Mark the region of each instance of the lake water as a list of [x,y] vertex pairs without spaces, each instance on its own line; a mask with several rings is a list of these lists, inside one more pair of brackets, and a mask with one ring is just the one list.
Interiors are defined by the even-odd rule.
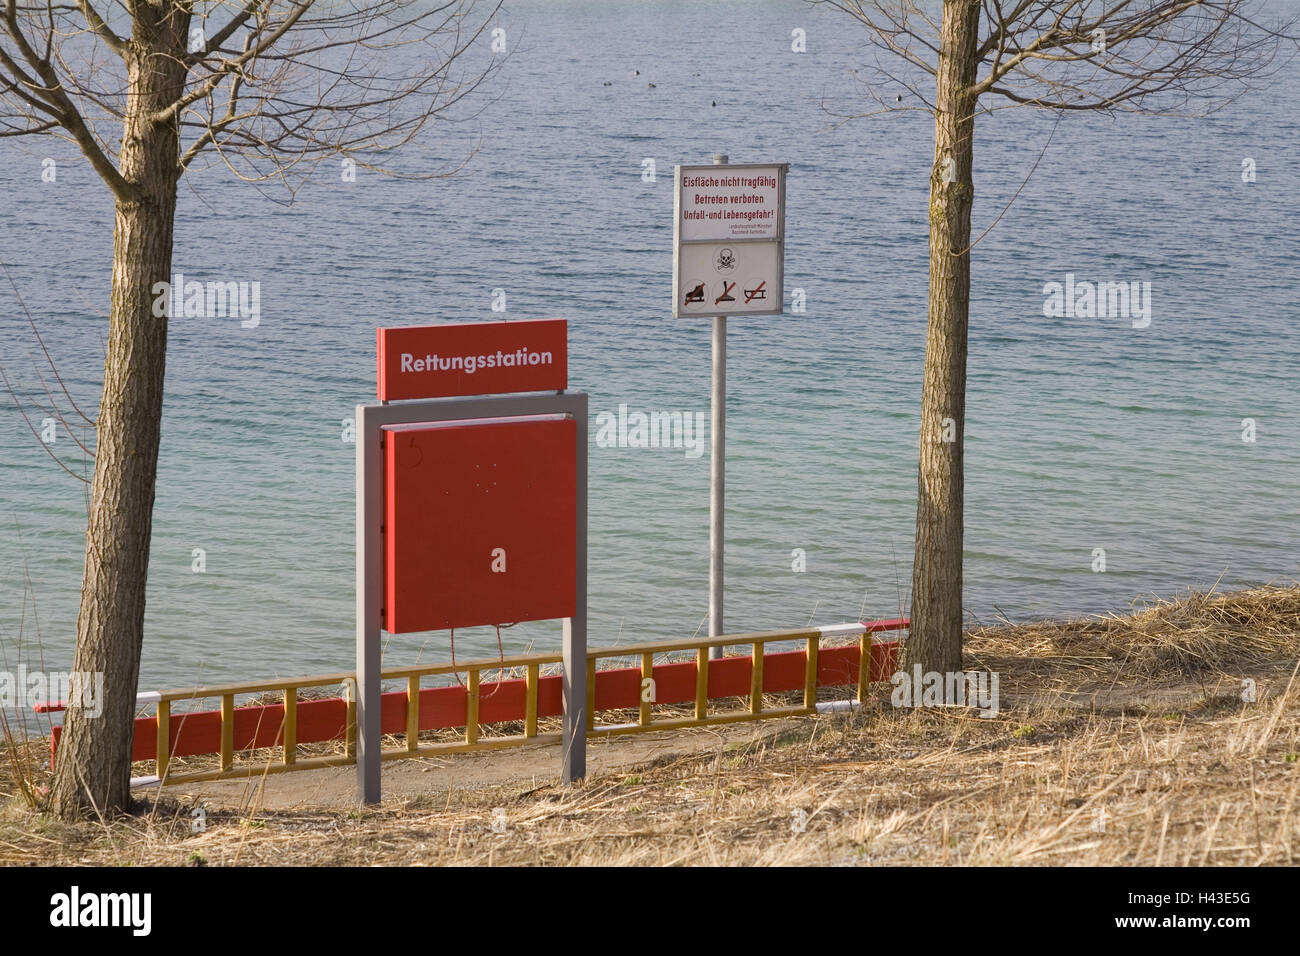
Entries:
[[[673,166],[727,153],[733,162],[789,162],[786,288],[806,290],[806,313],[730,320],[726,625],[734,632],[897,615],[909,596],[927,271],[927,195],[933,128],[920,112],[830,126],[833,113],[866,109],[852,71],[864,61],[864,33],[842,14],[793,2],[593,3],[517,2],[501,21],[512,55],[460,124],[439,126],[425,149],[392,154],[401,169],[429,170],[477,151],[457,176],[413,183],[361,172],[348,184],[332,163],[289,204],[214,167],[182,184],[174,269],[196,279],[260,282],[261,323],[177,318],[172,325],[141,689],[348,669],[353,665],[353,445],[342,440],[344,419],[374,395],[374,327],[493,319],[493,289],[506,290],[507,318],[562,316],[570,319],[571,387],[590,391],[592,416],[606,410],[709,412],[709,321],[670,318]],[[1138,596],[1300,577],[1300,239],[1300,70],[1295,66],[1212,119],[1067,116],[1016,203],[973,253],[967,444],[966,604],[971,622],[1124,610]],[[709,459],[677,449],[599,448],[591,442],[590,639],[596,645],[692,635],[706,627]],[[110,270],[112,211],[107,192],[67,143],[0,139],[0,252],[82,409],[97,403]],[[0,413],[0,668],[43,659],[50,670],[71,667],[84,543],[84,489],[50,462],[10,403]],[[1017,108],[980,118],[976,140],[976,235],[1017,191],[1052,130],[1053,118]],[[1127,318],[1046,318],[1044,285],[1076,280],[1150,282],[1151,324],[1137,330]],[[39,355],[5,281],[0,356],[25,395],[39,394]],[[387,664],[446,659],[446,634],[391,637]],[[559,648],[559,623],[531,623],[503,632],[507,650]],[[457,633],[457,657],[496,655],[492,628]],[[41,183],[42,158],[57,160],[57,183]],[[62,432],[54,448],[75,464],[76,445]],[[807,53],[791,52],[793,29],[807,31]],[[792,550],[805,549],[806,572],[792,572]],[[1256,182],[1242,182],[1242,159],[1255,160]],[[38,646],[25,574],[40,614]],[[1255,420],[1256,441],[1243,442],[1243,419]],[[207,572],[191,571],[201,547]]]

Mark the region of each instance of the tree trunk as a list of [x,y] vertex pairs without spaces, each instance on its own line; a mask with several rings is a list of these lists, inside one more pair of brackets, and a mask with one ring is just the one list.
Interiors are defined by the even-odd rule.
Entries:
[[970,276],[968,251],[972,202],[972,148],[978,39],[981,8],[979,0],[944,0],[937,81],[934,163],[930,181],[929,302],[919,450],[918,497],[908,664],[920,664],[924,672],[950,673],[962,670],[963,447]]
[[154,316],[155,283],[170,282],[174,218],[178,180],[179,132],[177,122],[155,123],[147,118],[173,101],[182,90],[185,74],[183,63],[190,13],[169,3],[149,4],[136,4],[135,29],[127,56],[128,99],[118,168],[134,194],[117,200],[109,331],[86,544],[85,564],[74,665],[75,672],[104,674],[102,716],[69,706],[58,751],[50,808],[62,818],[77,818],[88,810],[105,814],[129,809],[132,746],[163,397],[168,318]]

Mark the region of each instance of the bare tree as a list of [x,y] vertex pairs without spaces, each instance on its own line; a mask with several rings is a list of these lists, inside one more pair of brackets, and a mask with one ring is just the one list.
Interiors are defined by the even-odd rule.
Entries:
[[275,181],[294,191],[321,159],[342,156],[371,169],[374,152],[405,143],[481,84],[494,65],[470,67],[465,56],[492,19],[473,15],[473,0],[235,0],[76,0],[72,3],[0,1],[0,135],[57,135],[74,142],[109,190],[115,204],[115,241],[103,388],[97,419],[74,670],[105,674],[102,720],[69,708],[58,754],[51,808],[65,818],[128,809],[132,732],[138,679],[163,395],[168,318],[154,315],[160,282],[169,289],[178,182],[203,157],[250,181]]
[[[973,146],[975,116],[998,108],[1028,106],[1058,111],[1058,118],[1074,111],[1205,114],[1222,108],[1272,71],[1293,21],[1266,26],[1259,0],[943,0],[941,5],[910,0],[818,0],[848,13],[866,26],[869,43],[877,52],[872,83],[875,108],[850,118],[921,108],[934,115],[934,151],[930,175],[928,328],[924,367],[909,658],[924,670],[951,674],[962,667],[963,454],[970,278]],[[882,89],[910,91],[909,104],[899,107]],[[924,90],[933,81],[933,97]]]

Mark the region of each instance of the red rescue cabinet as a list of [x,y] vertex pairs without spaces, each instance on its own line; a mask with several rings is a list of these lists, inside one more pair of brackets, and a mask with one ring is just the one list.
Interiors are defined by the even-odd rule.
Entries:
[[385,630],[400,633],[570,617],[576,604],[576,422],[565,415],[546,415],[384,426],[385,466]]

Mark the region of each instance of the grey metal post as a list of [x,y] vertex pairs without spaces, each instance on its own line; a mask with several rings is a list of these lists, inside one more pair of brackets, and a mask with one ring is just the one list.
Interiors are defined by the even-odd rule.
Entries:
[[356,764],[358,797],[365,804],[378,804],[381,798],[381,642],[382,568],[378,545],[382,522],[383,490],[381,435],[375,407],[358,405],[356,409],[355,428],[356,448],[356,694]]
[[579,405],[572,410],[577,426],[576,469],[576,564],[575,572],[576,596],[574,615],[564,620],[562,653],[563,661],[563,697],[562,780],[567,784],[581,780],[586,774],[587,712],[587,516],[588,399],[582,393]]
[[[727,316],[714,316],[712,328],[711,450],[710,514],[709,637],[715,637],[724,634],[723,594],[724,590],[724,522],[725,484],[726,356]],[[713,165],[726,165],[730,161],[725,154],[714,154]],[[710,659],[722,658],[723,647],[712,647],[709,652]]]

